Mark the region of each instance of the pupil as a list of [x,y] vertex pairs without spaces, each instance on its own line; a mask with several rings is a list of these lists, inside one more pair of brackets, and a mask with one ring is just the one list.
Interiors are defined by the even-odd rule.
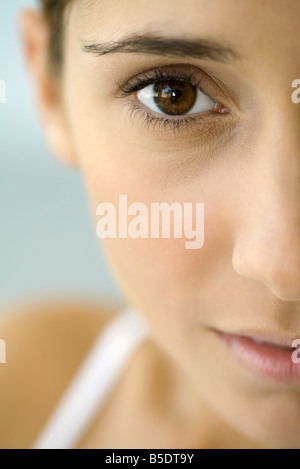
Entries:
[[182,92],[180,89],[176,89],[174,90],[173,90],[171,94],[172,102],[175,103],[176,101],[176,100],[180,99],[183,93]]

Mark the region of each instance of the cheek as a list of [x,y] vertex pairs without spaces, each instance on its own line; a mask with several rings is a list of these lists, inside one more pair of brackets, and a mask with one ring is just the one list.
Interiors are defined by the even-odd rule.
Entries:
[[186,239],[147,239],[103,240],[102,245],[109,259],[111,265],[122,286],[144,307],[149,304],[162,311],[178,312],[179,317],[185,305],[199,303],[204,294],[214,291],[214,283],[216,272],[215,267],[219,260],[214,244],[213,236],[210,236],[211,244],[207,241],[200,250],[186,250],[185,245]]
[[[217,205],[210,206],[206,204],[204,231],[205,238],[204,245],[201,249],[193,250],[186,249],[186,238],[174,239],[171,234],[171,239],[130,239],[107,239],[102,241],[102,245],[118,281],[129,299],[141,310],[155,311],[163,317],[165,313],[171,314],[173,322],[176,316],[178,322],[182,322],[187,306],[190,310],[199,311],[199,306],[207,297],[210,303],[214,302],[215,295],[220,293],[220,284],[224,278],[224,264],[228,257],[228,248],[230,237],[230,228],[226,219],[226,212],[221,210]],[[130,202],[143,202],[151,211],[149,199],[156,202],[166,202],[170,204],[175,201],[186,200],[185,192],[171,191],[161,199],[157,198],[155,189],[152,185],[147,188],[147,198],[135,187],[130,188],[126,193]],[[93,213],[95,213],[98,202],[102,200],[112,202],[118,207],[119,186],[125,183],[123,179],[116,184],[113,194],[109,190],[103,200],[102,193],[96,196],[97,190],[93,189],[95,197],[92,202],[93,206]],[[201,201],[201,193],[198,198],[194,198],[194,203]]]

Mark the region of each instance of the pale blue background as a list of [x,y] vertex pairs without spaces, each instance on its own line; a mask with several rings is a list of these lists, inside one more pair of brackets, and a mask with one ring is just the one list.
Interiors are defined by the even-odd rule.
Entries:
[[123,299],[99,249],[81,178],[79,174],[60,165],[49,153],[43,140],[37,120],[29,81],[26,74],[16,24],[17,11],[24,6],[37,6],[33,0],[0,0],[0,79],[5,80],[7,89],[7,104],[0,104],[0,246],[1,251],[0,264],[0,304],[13,302],[44,295],[55,296],[59,294],[70,295],[92,295],[121,303]]

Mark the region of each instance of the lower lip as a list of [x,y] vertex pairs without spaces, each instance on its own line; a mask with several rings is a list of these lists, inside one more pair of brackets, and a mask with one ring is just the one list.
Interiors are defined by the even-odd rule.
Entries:
[[286,349],[266,344],[257,343],[246,337],[227,334],[220,334],[221,339],[223,340],[229,349],[242,365],[257,377],[274,384],[280,384],[294,386],[300,385],[300,364],[294,364],[292,360],[292,354],[296,350],[292,348]]

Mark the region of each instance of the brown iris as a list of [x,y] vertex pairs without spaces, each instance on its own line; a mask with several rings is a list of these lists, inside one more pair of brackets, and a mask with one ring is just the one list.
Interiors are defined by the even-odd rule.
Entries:
[[154,90],[155,94],[154,98],[157,105],[162,112],[166,114],[173,115],[180,115],[188,113],[193,107],[195,103],[197,96],[197,92],[196,87],[186,82],[176,81],[174,80],[170,80],[167,82],[156,83],[154,86]]

